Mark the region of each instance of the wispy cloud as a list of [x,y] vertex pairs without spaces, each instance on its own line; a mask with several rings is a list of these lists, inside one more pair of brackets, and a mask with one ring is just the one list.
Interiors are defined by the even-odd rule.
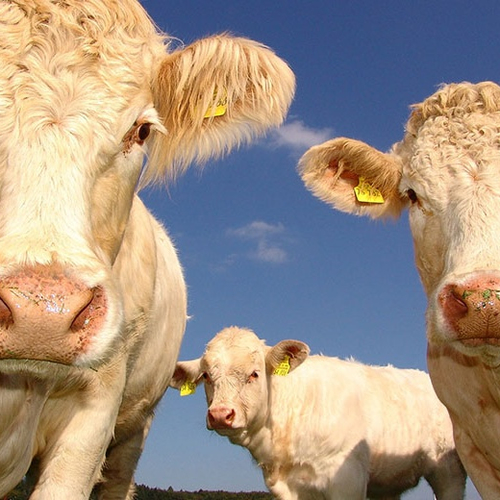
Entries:
[[301,152],[306,150],[313,146],[332,138],[334,133],[332,128],[315,129],[307,126],[300,120],[293,120],[284,124],[279,128],[271,132],[268,140],[270,145],[276,147],[286,147],[296,152]]
[[277,224],[272,224],[262,221],[255,221],[238,228],[232,228],[227,230],[227,235],[250,243],[252,248],[245,254],[249,258],[263,262],[277,264],[283,264],[289,260],[287,252],[283,247],[284,240],[286,235],[285,227],[281,223]]

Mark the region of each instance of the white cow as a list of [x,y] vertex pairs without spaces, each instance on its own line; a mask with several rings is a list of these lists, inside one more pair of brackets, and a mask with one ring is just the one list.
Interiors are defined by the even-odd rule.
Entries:
[[183,390],[193,384],[204,383],[208,407],[207,427],[228,438],[232,443],[246,447],[262,470],[267,487],[280,500],[334,499],[355,500],[369,498],[398,499],[401,493],[416,486],[422,476],[429,482],[438,500],[457,500],[463,498],[465,487],[465,473],[454,447],[451,423],[445,407],[437,399],[427,374],[417,370],[402,370],[391,367],[374,367],[324,356],[308,356],[309,347],[301,341],[284,340],[272,347],[267,346],[251,330],[231,327],[221,331],[209,342],[201,359],[178,363],[170,386]]
[[[453,424],[457,449],[467,470],[484,500],[500,499],[500,87],[490,81],[477,84],[464,83],[447,85],[420,104],[414,106],[403,140],[385,154],[362,142],[343,138],[335,139],[310,149],[298,163],[304,182],[317,196],[343,211],[376,218],[391,215],[398,216],[408,206],[418,269],[428,298],[427,322],[428,368],[436,392],[449,411]],[[369,198],[356,198],[354,187]]]
[[[211,37],[174,51],[169,38],[158,33],[143,8],[134,0],[1,0],[0,5],[0,496],[7,494],[29,471],[37,471],[32,499],[80,500],[88,498],[95,483],[102,479],[101,499],[130,499],[133,495],[133,475],[156,405],[168,385],[175,366],[186,320],[186,293],[181,269],[169,237],[136,196],[137,186],[179,173],[193,161],[201,162],[221,154],[282,122],[294,91],[294,77],[288,66],[267,48],[253,41],[224,35]],[[140,177],[145,149],[149,150],[149,160]]]

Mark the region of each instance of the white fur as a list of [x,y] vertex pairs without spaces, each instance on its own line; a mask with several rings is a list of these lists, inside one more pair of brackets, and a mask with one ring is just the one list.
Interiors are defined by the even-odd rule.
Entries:
[[[232,327],[219,332],[209,343],[203,356],[197,360],[178,363],[171,385],[178,388],[187,380],[204,383],[209,413],[231,408],[235,414],[230,426],[215,429],[233,443],[246,447],[261,468],[267,485],[273,494],[281,500],[297,500],[320,498],[353,500],[367,498],[398,498],[402,492],[415,486],[423,475],[430,483],[438,499],[456,500],[464,497],[465,475],[453,443],[452,428],[446,409],[436,397],[427,374],[416,370],[402,370],[391,367],[374,367],[324,356],[307,356],[308,347],[297,341],[283,341],[269,348],[249,330]],[[285,354],[290,356],[291,372],[284,377],[272,373]]]
[[[5,359],[0,359],[0,497],[8,493],[25,475],[35,458],[33,500],[85,499],[101,479],[100,499],[131,499],[133,495],[133,474],[158,401],[167,387],[177,359],[186,319],[186,289],[176,252],[164,229],[150,214],[135,193],[138,185],[174,175],[193,161],[223,154],[282,121],[294,93],[294,76],[286,64],[265,47],[253,41],[224,35],[209,38],[172,52],[169,38],[160,34],[136,0],[81,0],[0,2],[0,283],[12,276],[25,277],[25,269],[56,269],[69,279],[64,286],[71,289],[71,279],[90,289],[98,287],[105,296],[105,316],[101,327],[72,361],[64,365],[36,357],[36,349],[48,340],[30,330],[32,359],[20,359],[4,350]],[[203,118],[213,99],[214,88],[228,93],[228,108],[225,116]],[[144,142],[142,125],[150,125],[152,134]],[[152,151],[140,178],[145,151]]]
[[[364,176],[388,195],[384,213],[400,214],[405,206],[409,206],[409,215],[415,250],[416,262],[428,299],[427,319],[428,367],[436,393],[448,409],[452,420],[457,449],[466,468],[483,499],[492,500],[500,498],[500,348],[497,341],[500,337],[496,291],[500,276],[500,87],[492,82],[466,83],[445,85],[423,102],[414,106],[402,141],[394,145],[390,153],[384,154],[365,144],[351,139],[336,139],[310,150],[301,161],[300,168],[305,183],[313,192],[340,210],[377,217],[381,216],[381,209],[356,202],[346,181],[356,182],[359,176]],[[443,305],[448,287],[474,288],[475,284],[483,291],[493,290],[492,298],[468,304],[467,314],[478,320],[466,324],[458,334]],[[331,171],[343,173],[344,177],[331,181]],[[463,342],[459,335],[465,335],[470,342]]]

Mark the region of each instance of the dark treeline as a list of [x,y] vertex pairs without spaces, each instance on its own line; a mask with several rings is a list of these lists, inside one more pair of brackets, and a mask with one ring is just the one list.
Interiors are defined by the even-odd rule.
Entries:
[[[164,490],[157,488],[153,488],[138,484],[136,494],[136,500],[270,500],[273,498],[271,494],[263,492],[244,492],[236,493],[220,491],[206,491],[200,490],[196,492],[175,491],[171,488]],[[18,487],[5,497],[5,500],[27,500],[29,497],[29,488],[27,484],[23,482]]]
[[206,491],[200,490],[197,492],[186,492],[184,491],[176,492],[171,488],[165,490],[139,485],[137,486],[136,500],[270,500],[273,498],[271,494],[263,492],[242,492],[238,493],[219,491]]
[[263,492],[242,492],[238,493],[219,491],[206,491],[200,490],[197,492],[189,492],[181,491],[177,492],[170,488],[167,490],[162,490],[157,488],[153,488],[142,485],[137,485],[136,500],[270,500],[273,498],[271,494]]

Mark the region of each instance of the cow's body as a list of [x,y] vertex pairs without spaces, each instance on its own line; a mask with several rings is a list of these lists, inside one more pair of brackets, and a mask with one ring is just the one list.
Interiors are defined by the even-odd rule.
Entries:
[[[395,145],[390,153],[384,154],[361,142],[344,138],[332,140],[310,149],[301,160],[300,167],[305,183],[318,196],[341,210],[374,217],[400,214],[408,205],[417,265],[428,299],[427,320],[428,368],[436,392],[449,411],[453,424],[457,449],[468,472],[482,497],[487,500],[500,499],[500,321],[500,112],[500,88],[490,81],[477,84],[464,83],[445,86],[422,103],[414,106],[403,141]],[[360,203],[356,198],[353,189],[361,178],[379,190],[385,199],[383,204]]]
[[[96,457],[96,445],[105,446],[114,438],[108,451],[107,476],[107,495],[123,499],[132,487],[133,474],[156,404],[167,386],[177,357],[185,326],[186,310],[186,296],[182,273],[174,249],[163,230],[136,197],[120,254],[113,268],[120,289],[128,291],[124,297],[124,322],[131,330],[112,359],[95,370],[57,365],[47,367],[42,363],[27,363],[24,369],[17,361],[6,360],[1,363],[0,422],[2,448],[0,454],[0,474],[3,492],[13,488],[26,472],[34,456],[41,460],[41,478],[56,483],[51,487],[58,492],[59,498],[72,498],[77,485],[83,484],[90,488],[100,472],[103,448]],[[46,498],[42,492],[33,494],[33,498]],[[133,251],[140,244],[141,252]],[[33,377],[34,370],[40,380]]]
[[[34,481],[33,499],[86,499],[97,480],[103,479],[99,497],[109,499],[132,498],[134,470],[150,425],[154,408],[165,390],[174,369],[186,321],[186,293],[181,268],[169,237],[136,196],[137,186],[183,170],[192,162],[219,155],[282,121],[293,94],[295,80],[289,68],[266,47],[245,39],[219,35],[171,52],[168,38],[159,35],[139,3],[133,0],[85,1],[0,1],[0,495],[4,495],[31,470]],[[150,154],[146,169],[142,169],[146,145]]]
[[[445,407],[437,399],[427,374],[416,370],[402,370],[391,367],[374,367],[324,356],[307,356],[308,347],[301,342],[287,340],[269,348],[249,330],[232,327],[222,331],[209,343],[202,358],[188,362],[178,362],[171,384],[179,389],[187,381],[204,382],[208,405],[207,426],[228,437],[232,443],[246,447],[262,469],[267,486],[280,500],[329,499],[398,498],[401,493],[415,486],[422,476],[428,480],[438,499],[456,500],[464,496],[465,474],[454,448],[451,423]],[[290,372],[282,377],[273,372],[285,357],[289,358]]]

